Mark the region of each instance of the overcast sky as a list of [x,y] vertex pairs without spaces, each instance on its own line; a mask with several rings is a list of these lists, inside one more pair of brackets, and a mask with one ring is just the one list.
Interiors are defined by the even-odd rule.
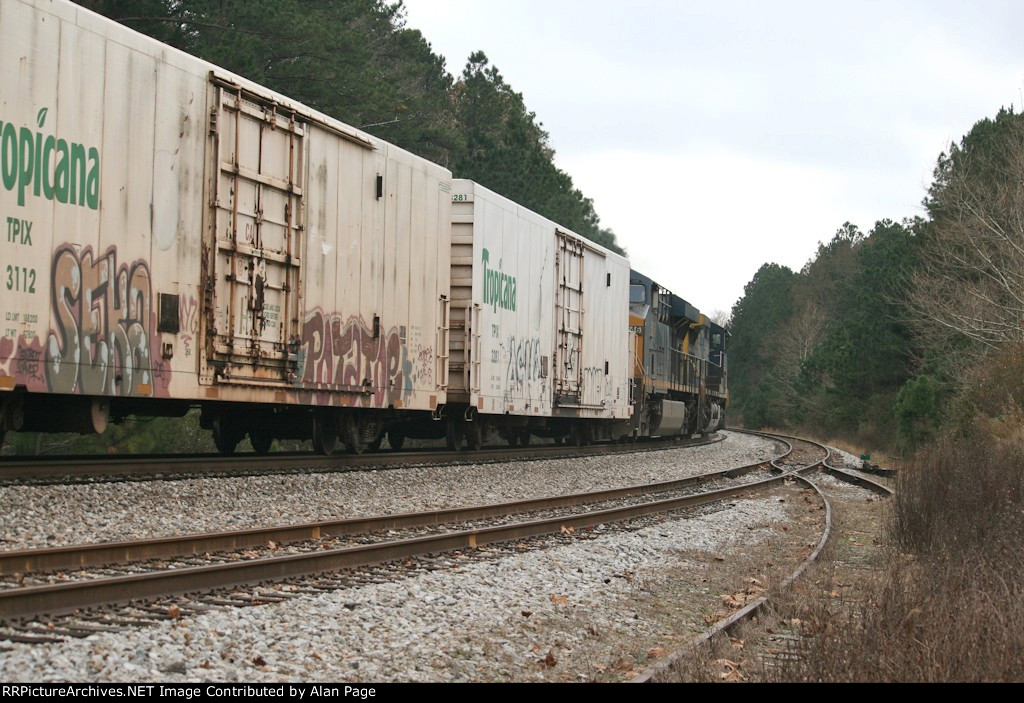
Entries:
[[688,2],[681,0],[405,0],[408,26],[419,29],[457,76],[471,51],[481,49],[549,131],[557,163],[594,202],[603,226],[612,228],[635,266],[706,312],[730,310],[757,269],[769,260],[799,269],[844,222],[851,221],[866,232],[880,218],[900,219],[922,214],[921,203],[939,152],[1001,106],[1020,108],[1024,91],[1024,1],[896,2]]

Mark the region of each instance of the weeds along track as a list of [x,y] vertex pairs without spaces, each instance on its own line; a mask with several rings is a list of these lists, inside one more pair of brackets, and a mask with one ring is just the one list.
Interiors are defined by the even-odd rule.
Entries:
[[675,448],[706,446],[724,440],[723,435],[715,434],[703,438],[655,440],[626,444],[598,444],[583,446],[544,444],[515,447],[491,447],[474,451],[412,450],[358,454],[336,454],[325,456],[309,453],[242,454],[229,456],[213,455],[186,455],[78,456],[26,459],[11,456],[0,459],[0,486],[35,485],[68,485],[80,483],[167,480],[301,474],[442,465],[447,466],[582,457],[602,454],[633,453]]
[[[620,523],[719,501],[771,486],[791,475],[778,473],[778,462],[793,453],[791,448],[774,460],[666,482],[493,505],[161,539],[0,553],[0,618],[6,626],[0,636],[30,641],[50,640],[55,636],[86,636],[99,628],[122,627],[228,605],[251,605],[284,600],[306,593],[339,588],[366,579],[399,579],[404,572],[426,569],[436,555],[453,551],[487,558],[539,547],[548,539],[588,539]],[[91,612],[115,605],[128,610]]]

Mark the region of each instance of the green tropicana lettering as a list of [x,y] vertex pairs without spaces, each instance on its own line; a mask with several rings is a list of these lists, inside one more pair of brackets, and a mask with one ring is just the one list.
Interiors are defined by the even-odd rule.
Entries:
[[494,312],[499,307],[503,309],[516,311],[516,292],[517,282],[516,277],[508,275],[500,271],[500,260],[499,264],[499,270],[489,269],[489,251],[485,248],[482,253],[484,281],[484,289],[483,293],[484,305],[491,305]]
[[[24,207],[26,192],[38,197],[97,210],[99,203],[99,187],[100,157],[97,149],[34,131],[28,127],[17,127],[11,123],[0,121],[0,180],[7,191],[17,191],[17,204]],[[48,109],[44,108],[38,112],[37,124],[42,130]]]

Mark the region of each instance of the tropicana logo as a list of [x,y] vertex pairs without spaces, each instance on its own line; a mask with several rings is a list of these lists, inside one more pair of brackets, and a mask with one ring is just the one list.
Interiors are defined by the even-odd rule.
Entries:
[[[24,206],[26,191],[50,200],[98,209],[100,160],[98,149],[74,143],[24,127],[17,128],[13,123],[0,121],[0,174],[4,188],[9,191],[17,190],[19,206]],[[36,122],[41,131],[49,111],[44,107],[38,111]]]
[[495,312],[499,306],[503,309],[516,311],[516,277],[505,274],[499,270],[495,270],[488,267],[489,259],[489,251],[485,248],[482,253],[483,270],[484,278],[483,305],[491,305]]

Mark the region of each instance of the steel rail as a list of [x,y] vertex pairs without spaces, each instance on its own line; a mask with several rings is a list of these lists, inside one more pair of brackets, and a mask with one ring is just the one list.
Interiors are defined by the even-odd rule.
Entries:
[[91,567],[148,560],[200,555],[216,552],[226,552],[264,546],[269,542],[283,544],[388,530],[425,527],[451,523],[459,523],[617,499],[646,494],[667,492],[722,478],[735,478],[769,466],[769,461],[651,484],[643,484],[567,495],[549,496],[504,503],[378,516],[359,517],[282,526],[139,540],[0,552],[0,576]]
[[848,470],[830,465],[826,462],[824,466],[824,470],[831,475],[844,482],[866,489],[884,497],[891,497],[895,494],[892,489],[867,477]]
[[[770,594],[765,594],[709,628],[683,646],[673,652],[629,681],[629,683],[651,683],[667,672],[690,651],[700,645],[709,641],[727,631],[738,623],[751,617],[770,601]],[[805,471],[809,472],[820,467],[816,465],[803,469],[799,469],[786,475],[799,480],[815,491],[823,502],[825,509],[825,525],[818,543],[815,548],[801,563],[796,570],[779,585],[779,590],[784,590],[794,583],[817,559],[829,540],[832,531],[833,513],[831,504],[824,492],[812,481],[801,475]]]
[[623,444],[571,445],[532,445],[524,447],[498,447],[469,451],[410,451],[323,455],[287,453],[261,455],[255,454],[221,455],[160,455],[138,456],[68,457],[48,459],[0,459],[0,481],[55,479],[108,478],[139,476],[224,475],[236,474],[339,471],[375,467],[394,467],[431,464],[480,464],[514,460],[536,460],[651,451],[702,446],[720,441],[725,437],[717,434],[706,438],[686,440],[670,440]]
[[[884,497],[891,497],[895,492],[888,487],[858,473],[832,465],[829,460],[833,457],[832,451],[826,446],[814,441],[790,435],[768,433],[750,430],[730,428],[731,431],[784,441],[789,440],[795,440],[811,444],[818,447],[826,452],[826,459],[823,463],[823,468],[826,472],[840,480],[869,490]],[[884,469],[879,469],[871,471],[878,475],[888,477],[895,477],[895,471]]]

